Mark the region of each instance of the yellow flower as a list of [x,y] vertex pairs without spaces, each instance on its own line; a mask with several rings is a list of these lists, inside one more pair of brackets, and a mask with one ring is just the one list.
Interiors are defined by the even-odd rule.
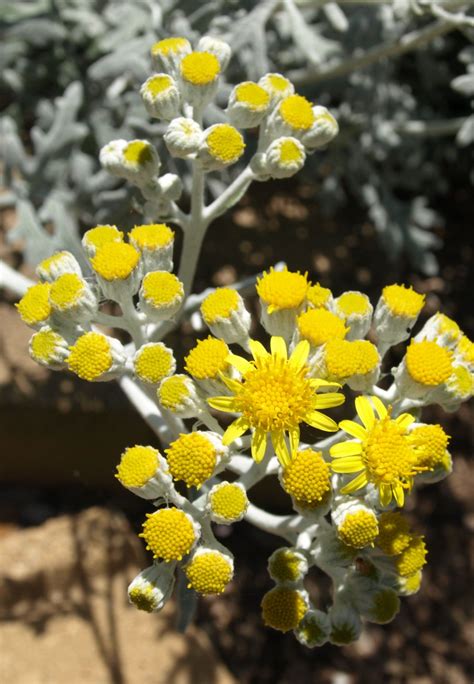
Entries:
[[[415,420],[410,414],[404,413],[394,419],[391,418],[390,412],[377,397],[370,397],[371,404],[368,397],[356,397],[355,403],[362,425],[349,420],[342,420],[339,427],[356,439],[335,445],[329,450],[333,458],[332,467],[334,472],[346,474],[358,473],[357,477],[341,489],[341,494],[349,494],[359,490],[371,482],[378,488],[381,504],[386,507],[394,498],[400,508],[404,503],[404,489],[410,491],[413,485],[413,476],[425,469],[417,465],[418,456],[408,437],[408,428]],[[372,403],[378,416],[376,417]]]
[[[260,343],[252,339],[249,344],[253,362],[233,354],[228,355],[228,361],[241,375],[241,380],[236,380],[220,376],[234,396],[220,396],[207,400],[212,407],[222,411],[241,414],[227,429],[223,437],[223,444],[228,445],[248,430],[252,430],[251,450],[253,458],[258,462],[264,458],[269,434],[278,458],[283,466],[290,464],[290,455],[297,450],[300,436],[300,424],[304,422],[314,427],[327,431],[336,431],[336,423],[316,409],[333,407],[344,403],[344,395],[335,392],[317,393],[318,388],[339,386],[319,379],[313,379],[308,376],[310,370],[306,364],[310,346],[307,341],[300,342],[288,359],[286,344],[282,337],[271,337],[271,354]],[[289,448],[285,437],[289,438]]]

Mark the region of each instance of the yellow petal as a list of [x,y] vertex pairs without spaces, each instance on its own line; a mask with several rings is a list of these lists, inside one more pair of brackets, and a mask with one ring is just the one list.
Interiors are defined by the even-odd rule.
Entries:
[[253,459],[257,462],[261,461],[265,455],[266,450],[267,446],[267,433],[260,429],[256,429],[253,433],[251,443],[251,451]]
[[371,429],[375,423],[375,419],[374,412],[369,400],[366,396],[360,396],[355,399],[355,404],[357,413],[361,419],[362,423],[367,429]]
[[227,358],[228,363],[234,367],[243,375],[254,369],[254,365],[250,362],[244,358],[237,355],[230,353]]
[[334,445],[330,448],[330,453],[331,457],[336,458],[347,456],[353,456],[357,455],[362,454],[362,447],[360,442],[352,441],[346,441],[341,443]]
[[287,360],[287,349],[286,344],[283,338],[277,336],[275,337],[271,337],[270,344],[271,351],[274,356],[281,359],[285,361]]
[[297,344],[292,353],[289,361],[290,365],[293,369],[297,371],[303,368],[307,361],[310,349],[310,346],[307,340],[302,340]]
[[289,435],[290,449],[292,455],[298,449],[300,437],[300,431],[299,427],[295,427],[297,428],[290,429],[289,431]]
[[249,343],[249,347],[253,357],[258,366],[260,359],[266,359],[269,355],[264,346],[259,342],[250,338]]
[[339,423],[339,427],[351,436],[361,440],[365,440],[367,433],[366,429],[362,426],[358,424],[351,420],[344,420]]
[[339,389],[343,386],[336,382],[324,380],[319,378],[310,379],[310,385],[313,389],[317,389],[321,387],[329,388],[330,387],[334,389]]
[[274,449],[278,459],[282,466],[285,467],[289,465],[291,461],[284,435],[284,431],[281,430],[277,431],[271,431],[271,438]]
[[344,457],[335,459],[331,464],[331,469],[335,472],[344,474],[345,473],[354,473],[359,472],[364,469],[364,464],[361,458],[356,456],[351,457]]
[[314,404],[314,408],[324,409],[333,407],[341,405],[345,400],[345,396],[341,393],[328,392],[326,393],[318,394],[315,399]]
[[396,484],[392,486],[393,494],[396,502],[399,507],[403,507],[404,503],[405,496],[404,494],[404,490],[401,484],[400,483],[396,483]]
[[238,392],[242,386],[241,382],[230,378],[224,374],[220,373],[219,377],[226,386],[234,393]]
[[388,414],[387,408],[384,404],[379,398],[375,396],[371,396],[371,400],[378,415],[380,419],[381,419],[385,418]]
[[226,446],[228,445],[247,431],[250,427],[246,419],[240,417],[231,423],[228,427],[224,433],[222,440],[223,444]]
[[412,415],[407,413],[403,413],[395,419],[395,422],[401,427],[405,429],[409,427],[415,420],[415,419]]
[[234,397],[220,396],[207,399],[207,403],[213,408],[222,411],[229,412],[233,412],[236,410],[235,401]]
[[318,411],[312,411],[305,416],[304,421],[311,426],[321,430],[330,432],[334,432],[338,430],[338,425],[333,419]]
[[392,489],[391,485],[384,484],[380,484],[379,489],[379,497],[381,505],[385,506],[389,505],[392,499]]
[[341,494],[349,494],[354,492],[366,486],[368,481],[365,470],[364,472],[360,473],[356,478],[342,488],[341,489]]

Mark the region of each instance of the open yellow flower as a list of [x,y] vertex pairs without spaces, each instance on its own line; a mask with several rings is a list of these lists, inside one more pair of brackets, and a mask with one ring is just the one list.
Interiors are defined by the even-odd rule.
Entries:
[[228,445],[248,430],[252,430],[251,452],[254,459],[258,462],[264,458],[269,434],[278,459],[284,467],[290,463],[291,455],[297,450],[300,437],[300,424],[304,422],[316,428],[330,432],[338,430],[336,422],[318,410],[338,406],[344,402],[344,395],[330,391],[318,395],[317,390],[322,387],[330,389],[341,385],[308,377],[309,369],[306,364],[310,347],[306,339],[297,345],[289,358],[285,341],[280,337],[271,337],[270,354],[261,343],[251,339],[249,344],[253,362],[231,353],[226,360],[242,375],[239,380],[220,376],[234,396],[220,396],[207,400],[212,407],[222,411],[241,414],[226,430],[223,437],[223,445]]
[[410,491],[413,485],[413,476],[425,469],[417,465],[419,458],[408,436],[408,429],[415,419],[410,414],[404,413],[392,420],[390,410],[385,407],[381,400],[374,396],[370,397],[360,396],[355,399],[356,409],[363,425],[350,420],[342,420],[338,426],[355,439],[334,445],[330,450],[333,461],[331,467],[334,472],[344,474],[358,473],[357,477],[341,489],[341,494],[350,494],[359,490],[371,482],[378,487],[381,505],[386,506],[394,499],[400,508],[404,503],[404,490]]

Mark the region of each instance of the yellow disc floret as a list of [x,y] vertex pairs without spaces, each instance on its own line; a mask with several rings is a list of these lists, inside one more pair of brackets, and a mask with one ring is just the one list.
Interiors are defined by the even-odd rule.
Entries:
[[182,560],[183,556],[190,552],[196,541],[196,533],[194,525],[188,515],[176,508],[164,508],[152,514],[147,514],[147,519],[143,525],[143,531],[139,536],[145,539],[147,550],[151,550],[154,558],[160,558],[167,562],[175,560]]
[[363,294],[355,292],[347,292],[338,297],[337,302],[337,309],[346,317],[354,315],[366,315],[369,311],[370,307],[367,299]]
[[379,362],[379,355],[374,344],[366,340],[359,340],[351,341],[339,339],[333,339],[328,341],[325,347],[325,360],[327,372],[327,378],[335,380],[341,380],[356,375],[365,375],[375,369]]
[[304,302],[309,286],[307,278],[307,274],[302,275],[298,272],[290,272],[286,268],[282,271],[276,271],[272,269],[268,272],[264,272],[263,276],[257,279],[257,293],[266,306],[269,314],[282,309],[298,309]]
[[214,54],[207,52],[192,52],[183,58],[180,65],[180,70],[182,78],[186,81],[194,85],[201,86],[212,83],[216,79],[220,72],[220,65],[218,59]]
[[309,304],[316,308],[326,308],[328,305],[332,297],[332,293],[330,289],[323,287],[318,283],[316,283],[308,288],[306,296]]
[[216,466],[218,455],[216,448],[210,440],[202,433],[195,432],[187,434],[181,434],[178,439],[171,443],[166,452],[169,469],[174,479],[178,481],[184,481],[188,487],[195,486],[199,488],[213,473]]
[[153,161],[153,155],[151,149],[151,145],[145,141],[137,140],[131,142],[124,148],[123,153],[124,158],[132,167],[141,167]]
[[330,469],[328,464],[324,460],[321,452],[316,452],[308,449],[296,452],[288,466],[284,468],[282,476],[282,483],[285,490],[290,495],[303,507],[313,507],[317,505],[327,496],[330,491]]
[[216,124],[212,129],[206,139],[208,149],[211,156],[215,159],[225,164],[235,163],[243,153],[245,148],[245,143],[243,137],[237,129],[228,124]]
[[118,467],[115,476],[125,487],[143,487],[155,474],[159,466],[157,449],[147,446],[136,446],[125,449]]
[[343,339],[349,329],[344,324],[343,320],[338,316],[323,308],[313,308],[308,310],[300,315],[297,320],[297,326],[301,337],[308,340],[312,346],[319,346],[333,339]]
[[245,82],[236,86],[235,93],[236,101],[243,104],[253,111],[261,111],[267,108],[270,101],[270,97],[267,91],[255,83],[251,82]]
[[36,325],[45,321],[51,315],[51,308],[49,300],[49,296],[51,287],[50,283],[38,283],[29,288],[16,306],[21,317],[24,322],[29,325]]
[[104,245],[111,242],[123,242],[123,232],[119,231],[116,226],[110,225],[99,225],[87,231],[84,236],[84,243],[98,249]]
[[147,303],[159,308],[172,304],[184,296],[184,290],[183,285],[179,279],[173,274],[165,271],[154,271],[146,274],[142,283],[143,295]]
[[69,308],[78,302],[85,290],[85,284],[82,278],[76,274],[70,273],[66,273],[57,278],[51,286],[50,295],[50,303],[53,309],[61,311]]
[[264,595],[261,603],[263,620],[266,625],[282,632],[287,632],[296,628],[305,615],[308,610],[308,605],[302,594],[297,590],[284,587],[276,587]]
[[137,609],[150,613],[154,611],[157,607],[158,603],[155,593],[151,585],[146,586],[137,586],[132,588],[128,593],[129,599]]
[[378,526],[377,519],[374,513],[370,511],[362,509],[352,513],[350,512],[346,514],[342,523],[337,529],[337,534],[343,543],[351,547],[361,549],[369,546],[373,546],[374,541],[378,534]]
[[378,521],[379,527],[379,533],[375,543],[388,556],[399,555],[402,551],[408,547],[413,537],[410,532],[410,526],[408,521],[400,512],[386,512],[381,514]]
[[412,342],[406,352],[406,366],[409,374],[412,379],[421,384],[428,387],[434,387],[448,380],[452,372],[452,353],[445,348],[432,341],[424,340],[420,342]]
[[411,286],[407,287],[403,285],[394,284],[384,287],[382,292],[383,298],[392,315],[407,318],[416,318],[423,307],[425,299],[425,295],[420,294],[413,290]]
[[207,325],[211,325],[221,319],[228,319],[233,312],[237,311],[240,299],[236,290],[229,288],[219,288],[207,296],[203,301],[201,305],[201,313]]
[[214,550],[209,550],[196,554],[186,567],[185,572],[189,582],[188,587],[203,595],[218,594],[222,593],[231,580],[233,575],[233,565],[230,559],[218,551]]
[[162,381],[158,391],[158,397],[161,404],[165,409],[172,411],[183,405],[183,403],[190,395],[190,389],[185,375],[172,375]]
[[106,281],[125,280],[130,277],[139,262],[140,254],[135,248],[128,244],[122,243],[109,242],[105,244],[97,250],[96,254],[91,260],[92,267],[96,273]]
[[169,75],[164,74],[160,74],[152,77],[147,80],[146,85],[146,91],[150,93],[154,98],[167,90],[173,85],[173,81]]
[[171,54],[175,54],[186,48],[190,45],[188,40],[183,37],[170,37],[157,42],[152,46],[151,51],[151,55],[160,55],[167,56]]
[[174,232],[167,224],[148,224],[144,225],[137,225],[131,230],[129,236],[130,240],[137,249],[153,251],[166,247],[171,244],[174,238]]
[[214,515],[227,521],[232,521],[240,519],[248,505],[248,499],[245,490],[240,486],[234,483],[226,482],[214,487],[209,496],[209,503],[211,511]]
[[213,379],[218,379],[220,374],[225,372],[229,367],[227,359],[230,352],[228,346],[221,340],[208,335],[208,338],[198,341],[196,345],[185,358],[185,370],[198,380]]
[[111,368],[113,361],[110,345],[106,337],[99,333],[92,332],[82,335],[70,349],[70,354],[68,360],[69,369],[81,378],[88,381],[92,381],[97,379]]
[[298,95],[290,95],[282,101],[279,107],[279,113],[284,122],[294,129],[304,131],[310,129],[314,123],[315,119],[311,104],[305,97]]
[[280,548],[273,553],[269,559],[268,568],[271,577],[277,582],[295,582],[301,579],[303,565],[307,567],[300,555],[290,548]]
[[134,365],[135,372],[138,377],[146,382],[155,384],[160,382],[167,376],[173,373],[175,369],[175,361],[171,350],[161,343],[151,343],[142,347],[135,356]]
[[46,363],[50,362],[54,357],[57,347],[63,343],[64,341],[62,337],[50,328],[46,328],[41,330],[33,335],[30,344],[30,348],[31,354],[35,360]]
[[298,145],[294,140],[290,139],[286,139],[281,142],[279,147],[280,161],[283,165],[287,164],[291,164],[295,162],[299,162],[304,156],[302,149]]
[[405,577],[412,575],[420,570],[426,563],[426,559],[427,551],[423,536],[414,537],[408,546],[395,560],[395,564],[398,574]]
[[444,335],[448,338],[450,342],[454,342],[461,337],[461,331],[458,324],[452,319],[446,315],[438,312],[436,316],[436,321],[438,325],[439,332]]
[[447,457],[446,455],[449,437],[445,432],[440,425],[436,424],[424,425],[414,428],[411,432],[409,438],[411,443],[415,449],[418,458],[416,464],[429,470],[433,470],[440,466],[446,466],[447,462]]

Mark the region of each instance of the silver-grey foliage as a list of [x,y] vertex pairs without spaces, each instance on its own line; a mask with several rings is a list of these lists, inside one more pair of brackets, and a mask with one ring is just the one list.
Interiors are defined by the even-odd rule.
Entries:
[[[159,144],[161,125],[148,119],[137,91],[150,72],[149,49],[153,42],[169,35],[183,35],[194,41],[205,32],[221,36],[231,44],[234,54],[227,76],[231,83],[260,77],[265,71],[280,71],[291,77],[299,91],[323,105],[331,106],[339,122],[341,133],[327,153],[315,155],[308,171],[320,186],[320,202],[327,212],[356,201],[366,210],[388,255],[394,260],[406,251],[415,267],[427,274],[436,273],[437,263],[433,252],[440,244],[431,229],[443,219],[429,206],[470,171],[470,147],[474,139],[474,48],[468,44],[474,38],[474,18],[471,4],[453,1],[397,0],[392,3],[326,2],[322,0],[269,0],[253,1],[217,0],[195,4],[192,0],[137,0],[129,4],[118,0],[33,0],[24,3],[6,2],[2,11],[1,88],[6,105],[0,123],[4,183],[11,191],[2,197],[2,204],[17,204],[17,225],[10,234],[11,240],[26,239],[26,258],[34,263],[61,246],[77,253],[79,232],[93,224],[115,222],[126,228],[135,220],[133,195],[127,187],[99,169],[98,149],[113,138],[147,137]],[[207,123],[214,123],[219,115],[217,108],[207,111]],[[230,87],[223,85],[218,102],[225,104]],[[223,189],[217,178],[211,190],[217,194]],[[445,171],[457,168],[457,176],[452,181]],[[167,170],[186,174],[182,167]]]

